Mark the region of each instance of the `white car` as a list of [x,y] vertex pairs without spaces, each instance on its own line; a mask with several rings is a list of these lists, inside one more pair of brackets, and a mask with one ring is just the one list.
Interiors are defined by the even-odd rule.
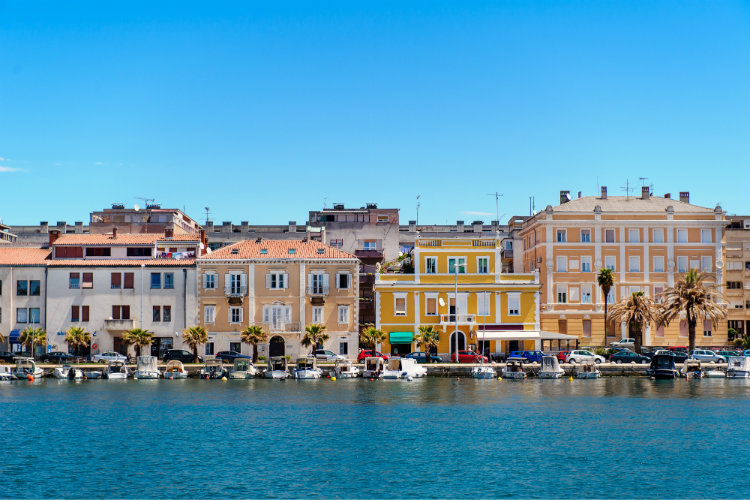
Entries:
[[330,350],[316,349],[315,354],[316,359],[322,361],[330,361],[332,362],[336,360],[343,360],[347,359],[344,356],[337,354]]
[[723,356],[717,354],[713,351],[709,350],[697,350],[697,349],[693,351],[691,358],[694,359],[707,362],[722,363],[726,362]]
[[119,353],[115,352],[105,352],[100,354],[95,355],[91,358],[93,362],[98,362],[121,361],[127,363],[128,359],[127,357]]
[[605,361],[605,358],[599,355],[597,355],[587,350],[572,350],[566,357],[566,363],[578,363],[584,361],[592,361],[596,363],[601,363]]
[[625,338],[618,341],[612,342],[610,343],[610,347],[615,348],[621,347],[623,348],[627,348],[631,350],[635,349],[634,348],[635,340],[634,338]]

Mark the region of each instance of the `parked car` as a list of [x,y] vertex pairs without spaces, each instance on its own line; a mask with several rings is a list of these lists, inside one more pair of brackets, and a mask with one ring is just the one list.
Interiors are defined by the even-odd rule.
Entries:
[[632,350],[634,349],[635,339],[631,338],[625,338],[618,341],[611,342],[609,345],[613,348],[621,347],[626,348]]
[[509,357],[518,358],[522,358],[528,362],[532,362],[541,363],[542,357],[546,355],[541,351],[512,351]]
[[682,352],[686,354],[687,354],[688,350],[689,349],[685,346],[670,346],[665,349],[672,352]]
[[493,362],[505,362],[506,360],[506,354],[503,352],[498,352],[494,353],[490,353],[490,360]]
[[127,363],[128,357],[116,352],[105,352],[103,353],[97,354],[91,357],[93,362],[105,363],[111,361],[121,361]]
[[569,350],[565,350],[557,353],[557,358],[559,363],[563,363],[566,362],[567,357],[570,352]]
[[[194,353],[186,350],[176,349],[171,349],[166,351],[165,352],[163,358],[164,362],[175,360],[185,363],[194,363]],[[203,362],[203,358],[200,356],[198,356],[198,362]]]
[[77,357],[73,355],[63,352],[50,352],[46,353],[39,358],[41,362],[57,363],[58,364],[72,363],[76,361]]
[[328,361],[332,362],[336,360],[345,360],[347,357],[337,354],[330,350],[320,349],[315,349],[315,355],[316,359],[323,361]]
[[13,363],[15,357],[19,356],[19,354],[14,353],[6,351],[0,351],[0,360],[1,360],[7,363]]
[[618,364],[625,363],[650,363],[651,358],[636,353],[627,349],[623,349],[616,352],[610,357],[610,361]]
[[[489,359],[487,357],[470,350],[458,350],[458,363],[468,363],[489,362]],[[456,362],[456,353],[453,353],[451,357],[451,362]]]
[[359,354],[357,358],[357,362],[362,362],[365,358],[374,356],[379,357],[382,357],[386,362],[389,358],[389,356],[385,354],[375,351],[374,355],[372,353],[372,349],[363,349]]
[[[427,357],[425,352],[413,352],[405,356],[405,358],[413,359],[417,361],[417,363],[427,363]],[[436,354],[430,354],[430,363],[439,363],[443,360]]]
[[728,362],[728,358],[732,356],[741,356],[741,354],[739,351],[727,350],[721,350],[723,351],[718,351],[717,354],[723,357],[726,362]]
[[695,349],[692,353],[691,358],[707,362],[725,362],[724,357],[710,350],[703,350]]
[[239,358],[244,359],[252,359],[252,356],[244,355],[239,352],[229,350],[231,351],[221,351],[216,354],[215,358],[229,363],[233,363],[235,359]]
[[596,363],[601,363],[605,361],[604,357],[595,354],[587,350],[572,350],[566,358],[566,363],[576,363],[584,361],[593,361]]
[[743,352],[742,356],[750,356],[750,349],[748,349]]

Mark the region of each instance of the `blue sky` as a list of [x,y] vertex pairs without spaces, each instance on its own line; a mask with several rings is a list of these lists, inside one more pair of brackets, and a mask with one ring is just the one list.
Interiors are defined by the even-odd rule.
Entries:
[[137,197],[154,198],[164,206],[183,208],[201,222],[207,205],[214,219],[264,224],[306,220],[308,210],[338,201],[356,207],[368,202],[401,209],[402,221],[415,218],[416,195],[421,195],[420,223],[495,219],[494,191],[501,192],[500,219],[529,212],[529,197],[534,195],[537,209],[557,202],[560,189],[592,196],[602,184],[618,195],[628,179],[639,191],[641,176],[659,194],[690,190],[692,202],[713,207],[718,201],[730,213],[750,213],[750,4],[746,2],[639,1],[395,2],[41,2],[0,0],[0,187],[0,217],[8,224],[35,224],[42,220],[87,220],[89,212],[115,202],[144,203]]

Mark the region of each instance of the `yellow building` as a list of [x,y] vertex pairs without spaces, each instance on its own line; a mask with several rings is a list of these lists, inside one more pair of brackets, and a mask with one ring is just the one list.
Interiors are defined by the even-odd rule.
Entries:
[[384,353],[401,354],[421,350],[414,340],[421,325],[433,325],[440,333],[440,342],[437,351],[445,360],[457,349],[476,349],[488,354],[520,349],[531,349],[540,346],[538,291],[539,287],[538,273],[510,274],[502,273],[501,242],[499,238],[423,239],[417,238],[413,252],[414,274],[379,272],[375,282],[376,326],[387,334],[387,340],[381,348]]

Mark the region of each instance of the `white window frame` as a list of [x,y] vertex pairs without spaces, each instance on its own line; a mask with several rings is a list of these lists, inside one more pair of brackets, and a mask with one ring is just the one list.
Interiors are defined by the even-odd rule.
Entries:
[[476,292],[477,316],[490,316],[490,292]]
[[710,229],[701,229],[701,243],[713,243],[712,230]]
[[521,316],[521,296],[520,292],[506,292],[507,304],[507,316]]
[[664,243],[664,229],[662,228],[653,228],[652,231],[652,242],[655,243]]
[[312,306],[311,313],[311,322],[314,324],[323,324],[324,306]]
[[581,256],[581,272],[592,272],[592,257],[590,256]]
[[628,257],[628,272],[637,273],[641,272],[640,260],[640,256],[636,255],[632,255]]
[[612,304],[616,302],[616,290],[614,284],[610,289],[608,294],[607,295],[607,302],[608,304]]
[[592,302],[592,285],[582,285],[581,288],[581,303],[584,304],[591,304]]
[[[425,256],[425,267],[424,274],[437,274],[438,266],[438,258],[434,256]],[[432,266],[430,265],[432,262]]]
[[[408,292],[393,292],[394,306],[394,316],[407,316],[408,310]],[[398,309],[398,303],[399,299],[404,299],[404,309],[400,312]]]
[[[438,308],[439,304],[438,300],[439,300],[439,293],[424,293],[425,301],[425,316],[438,316],[439,309]],[[428,300],[434,300],[435,306],[434,313],[429,313]]]
[[451,270],[451,263],[453,263],[454,268],[457,268],[457,274],[466,274],[467,269],[466,268],[466,264],[467,260],[465,256],[456,256],[452,257],[448,257],[448,274],[455,274],[455,272]]
[[568,299],[569,303],[579,303],[580,299],[579,295],[580,289],[578,286],[569,286],[568,289]]
[[271,271],[267,273],[267,288],[273,290],[282,290],[288,288],[288,274],[284,271]]
[[218,274],[214,272],[208,272],[203,274],[203,288],[209,290],[214,290],[217,288]]
[[[342,290],[348,290],[352,288],[352,277],[351,273],[347,272],[340,272],[336,274],[336,285],[337,289]],[[343,287],[340,286],[341,275],[342,276],[346,276],[347,278],[347,286]]]
[[[605,228],[604,231],[604,243],[616,243],[616,232],[614,228],[608,228],[610,229]],[[611,232],[612,237],[612,241],[608,241],[607,235]]]
[[556,272],[568,272],[568,260],[567,256],[557,256],[556,259]]
[[711,256],[701,256],[700,259],[700,266],[701,272],[712,272],[713,268],[713,260]]
[[676,232],[676,243],[686,243],[689,241],[689,237],[688,230],[686,229],[677,229]]
[[[677,262],[677,272],[680,273],[684,273],[688,272],[689,268],[689,257],[687,256],[677,256],[676,260]],[[681,262],[684,262],[684,265],[681,265]]]
[[556,229],[556,233],[555,240],[556,243],[566,243],[567,241],[567,229]]
[[215,324],[216,320],[216,305],[204,305],[204,324]]
[[[239,306],[229,306],[229,313],[228,318],[230,324],[241,324],[243,320],[243,307]],[[237,313],[237,319],[235,319],[235,313]]]
[[559,284],[556,286],[556,290],[557,296],[556,294],[557,302],[555,303],[562,304],[568,304],[568,288],[567,284]]
[[653,257],[653,272],[657,272],[661,273],[665,272],[665,260],[664,256],[658,255],[654,256]]
[[629,228],[628,231],[628,242],[631,243],[640,243],[640,230],[636,228]]
[[337,310],[337,316],[338,324],[349,324],[350,320],[349,305],[338,305]]
[[486,256],[477,257],[477,274],[489,274],[489,265],[490,259]]
[[590,243],[591,241],[591,229],[581,229],[580,238],[581,242],[584,243]]
[[604,258],[605,265],[603,266],[607,269],[609,269],[613,272],[616,272],[616,263],[617,259],[616,256],[610,255],[605,255]]

